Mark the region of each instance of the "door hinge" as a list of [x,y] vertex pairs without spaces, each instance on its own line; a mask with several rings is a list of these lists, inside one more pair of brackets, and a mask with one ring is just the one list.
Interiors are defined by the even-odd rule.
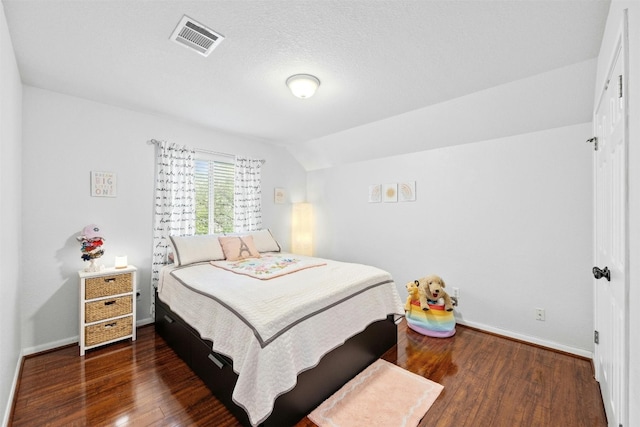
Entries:
[[594,151],[597,151],[598,149],[598,139],[597,137],[593,137],[585,141],[588,143],[593,143],[594,145]]
[[624,76],[620,75],[618,77],[618,82],[619,98],[623,98],[623,77]]
[[595,344],[599,344],[599,333],[596,329],[594,332],[594,342]]

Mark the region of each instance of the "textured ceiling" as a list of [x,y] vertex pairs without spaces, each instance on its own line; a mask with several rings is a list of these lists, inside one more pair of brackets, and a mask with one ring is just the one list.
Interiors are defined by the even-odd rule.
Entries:
[[[135,110],[175,116],[221,130],[281,144],[303,142],[596,57],[598,51],[610,2],[595,0],[518,0],[504,1],[316,0],[112,1],[2,0],[23,83]],[[227,37],[206,59],[168,39],[184,13]],[[287,77],[297,73],[312,73],[321,79],[321,86],[314,97],[303,101],[292,96],[284,84]]]

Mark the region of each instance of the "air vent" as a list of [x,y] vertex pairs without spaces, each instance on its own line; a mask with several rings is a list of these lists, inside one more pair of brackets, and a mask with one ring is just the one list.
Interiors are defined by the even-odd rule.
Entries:
[[212,50],[220,44],[225,37],[210,29],[185,15],[178,24],[170,38],[171,40],[193,50],[206,57],[210,54]]

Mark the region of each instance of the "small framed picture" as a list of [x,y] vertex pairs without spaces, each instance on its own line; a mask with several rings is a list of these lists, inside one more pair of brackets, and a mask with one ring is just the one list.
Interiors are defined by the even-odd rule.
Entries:
[[397,183],[392,183],[394,184],[384,184],[382,194],[384,203],[385,202],[398,202]]
[[416,200],[416,186],[415,181],[410,181],[406,182],[398,183],[398,195],[399,201],[404,202],[411,202]]
[[91,197],[117,197],[117,175],[113,172],[95,171],[91,171]]
[[275,188],[274,191],[274,203],[279,204],[284,204],[286,201],[286,192],[284,188]]
[[369,188],[368,201],[371,203],[377,203],[381,201],[381,186],[380,184],[376,184],[374,185],[370,185]]

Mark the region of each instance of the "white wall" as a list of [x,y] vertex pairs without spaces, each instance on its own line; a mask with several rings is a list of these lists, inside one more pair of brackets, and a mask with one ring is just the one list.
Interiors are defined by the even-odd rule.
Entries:
[[[289,205],[273,205],[273,187],[285,187],[293,194],[305,193],[305,173],[301,166],[283,149],[225,134],[166,118],[113,107],[32,87],[24,86],[23,131],[24,158],[23,175],[23,205],[24,279],[22,285],[21,317],[23,347],[27,353],[75,341],[78,335],[78,270],[84,266],[76,237],[85,225],[95,223],[101,226],[105,234],[105,255],[99,260],[108,265],[113,265],[115,254],[127,254],[129,262],[139,268],[139,288],[142,294],[138,304],[139,322],[150,321],[150,275],[152,240],[152,199],[154,187],[154,146],[146,143],[150,138],[163,139],[200,148],[267,159],[263,169],[263,222],[285,246],[289,239]],[[90,197],[89,177],[92,170],[116,172],[117,176],[117,198]]]
[[592,89],[594,85],[596,60],[592,59],[523,79],[504,84],[451,100],[419,109],[323,137],[290,146],[290,150],[308,171],[366,160],[498,138],[588,122],[591,118]]
[[7,26],[2,3],[0,1],[0,237],[0,302],[2,306],[0,310],[0,411],[3,419],[3,425],[7,424],[21,352],[19,308],[19,296],[21,285],[20,253],[22,245],[21,234],[21,136],[22,86]]
[[629,43],[628,50],[629,54],[627,95],[629,96],[629,150],[628,154],[629,176],[629,284],[628,304],[630,316],[629,324],[629,413],[628,426],[640,426],[640,262],[640,3],[636,1],[622,1],[614,0],[611,4],[599,59],[594,99],[597,100],[600,94],[599,90],[606,78],[610,59],[604,52],[611,52],[622,18],[623,10],[628,10],[629,34]]
[[[592,201],[591,148],[584,142],[591,134],[591,124],[582,124],[510,137],[361,162],[308,173],[308,200],[316,205],[316,253],[320,256],[374,264],[391,272],[403,296],[406,282],[431,273],[441,275],[450,287],[459,287],[461,296],[457,314],[461,322],[587,356],[591,355],[593,330],[591,285]],[[416,180],[417,201],[401,203],[367,203],[368,185]],[[546,322],[534,320],[534,307],[546,309]]]

